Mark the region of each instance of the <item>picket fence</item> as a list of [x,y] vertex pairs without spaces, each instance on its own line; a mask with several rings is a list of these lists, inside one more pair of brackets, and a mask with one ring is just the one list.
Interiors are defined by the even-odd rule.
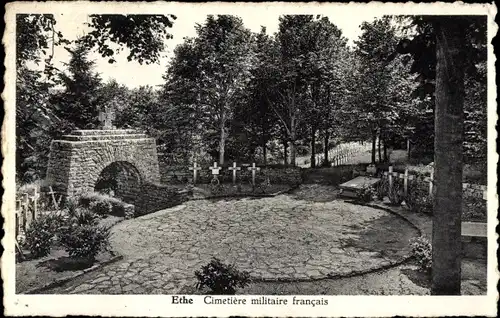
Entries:
[[[389,166],[388,171],[384,171],[383,176],[388,178],[389,189],[393,189],[394,180],[398,178],[403,180],[403,189],[405,197],[408,193],[408,187],[409,181],[416,179],[418,175],[410,174],[408,168],[405,168],[404,173],[400,173],[393,171],[393,166]],[[482,199],[487,201],[487,187],[483,185],[476,185],[468,183],[463,183],[462,187],[464,191],[470,191],[470,193],[478,192],[482,193]],[[431,195],[433,194],[434,186],[434,169],[431,169],[429,177],[425,177],[421,180],[428,183],[428,194]]]
[[[16,200],[15,226],[16,234],[16,240],[20,240],[20,236],[24,236],[26,231],[34,220],[38,218],[41,215],[42,211],[40,203],[41,192],[36,188],[31,193],[27,192],[20,194],[20,198]],[[61,202],[63,196],[59,193],[54,191],[50,185],[47,194],[50,199],[48,207],[44,207],[44,210],[53,208],[55,210],[59,209]]]

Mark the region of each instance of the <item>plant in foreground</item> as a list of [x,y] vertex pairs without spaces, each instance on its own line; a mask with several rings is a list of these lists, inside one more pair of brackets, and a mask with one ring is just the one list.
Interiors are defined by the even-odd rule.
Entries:
[[206,286],[206,287],[210,288],[212,294],[228,295],[235,294],[237,286],[242,288],[246,286],[250,283],[250,276],[248,272],[238,270],[232,265],[224,264],[218,258],[213,258],[208,264],[202,267],[201,271],[195,271],[195,274],[198,280],[197,288],[201,289]]
[[432,266],[432,246],[430,242],[425,237],[421,236],[420,237],[414,238],[410,240],[410,244],[412,251],[412,253],[416,260],[418,265],[422,271],[427,272],[425,273],[430,273]]

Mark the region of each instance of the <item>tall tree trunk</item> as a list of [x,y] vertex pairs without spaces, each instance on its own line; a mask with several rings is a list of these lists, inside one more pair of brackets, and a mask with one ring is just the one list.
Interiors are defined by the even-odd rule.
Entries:
[[432,241],[432,280],[431,295],[460,295],[461,279],[461,229],[462,195],[463,135],[463,124],[464,116],[463,112],[464,96],[464,65],[465,29],[464,22],[457,17],[440,17],[439,23],[436,23],[437,41],[435,130],[434,158],[435,162],[435,187]]
[[296,164],[296,142],[295,140],[291,140],[290,143],[290,165],[295,166]]
[[284,165],[287,165],[288,163],[288,141],[285,139],[283,139],[282,142],[283,142],[284,152]]
[[225,148],[226,135],[225,128],[223,127],[221,127],[219,145],[219,164],[222,165],[224,164],[224,160]]
[[379,162],[382,162],[381,147],[381,137],[379,134],[378,141],[378,154]]
[[374,164],[376,163],[376,137],[377,139],[376,132],[374,131],[372,131],[372,146],[371,159],[371,163]]
[[311,158],[310,156],[311,164],[311,168],[315,168],[316,166],[316,146],[315,148],[316,140],[316,130],[314,129],[312,130],[311,139]]
[[329,135],[326,131],[325,133],[324,140],[324,155],[323,166],[328,166],[330,165],[329,162],[328,154],[329,150],[328,145],[329,147]]
[[387,147],[387,143],[385,139],[383,142],[383,147],[384,161],[387,162],[389,161]]
[[296,128],[293,124],[291,128],[290,145],[290,165],[295,166],[296,164]]
[[263,156],[263,164],[266,165],[267,165],[267,142],[265,142],[262,144]]

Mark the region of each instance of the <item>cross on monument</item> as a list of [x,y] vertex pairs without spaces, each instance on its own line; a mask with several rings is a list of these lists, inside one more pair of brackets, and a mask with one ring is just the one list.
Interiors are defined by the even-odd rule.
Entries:
[[253,164],[252,162],[252,167],[250,167],[246,168],[250,171],[252,171],[252,185],[255,186],[255,181],[256,171],[259,171],[260,169],[260,167],[256,167],[254,162]]
[[193,171],[193,184],[196,184],[197,178],[197,173],[198,175],[197,171],[202,169],[200,168],[202,167],[197,166],[197,162],[195,160],[193,167],[188,167],[190,168],[188,169]]
[[241,167],[237,167],[237,166],[236,162],[233,162],[233,166],[228,168],[228,170],[232,170],[233,172],[233,184],[236,184],[236,175],[238,170],[241,170]]
[[115,115],[113,110],[109,107],[106,106],[105,108],[105,112],[102,112],[102,110],[99,114],[99,121],[103,124],[103,128],[104,130],[113,129],[112,121],[115,119]]

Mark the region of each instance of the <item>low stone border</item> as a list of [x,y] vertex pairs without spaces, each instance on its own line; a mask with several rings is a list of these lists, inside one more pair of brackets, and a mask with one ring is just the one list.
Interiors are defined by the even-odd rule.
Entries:
[[115,262],[123,259],[123,256],[119,255],[114,255],[110,259],[92,266],[83,270],[78,271],[70,276],[57,279],[54,281],[43,286],[30,289],[18,294],[37,294],[48,289],[59,287],[65,283],[77,278],[85,274],[96,270],[104,266]]
[[210,200],[216,199],[233,198],[243,198],[247,197],[254,198],[260,198],[273,197],[284,194],[287,194],[299,188],[301,184],[293,186],[292,186],[288,189],[269,194],[262,194],[242,193],[238,193],[230,195],[217,195],[198,198],[190,198],[189,201]]

